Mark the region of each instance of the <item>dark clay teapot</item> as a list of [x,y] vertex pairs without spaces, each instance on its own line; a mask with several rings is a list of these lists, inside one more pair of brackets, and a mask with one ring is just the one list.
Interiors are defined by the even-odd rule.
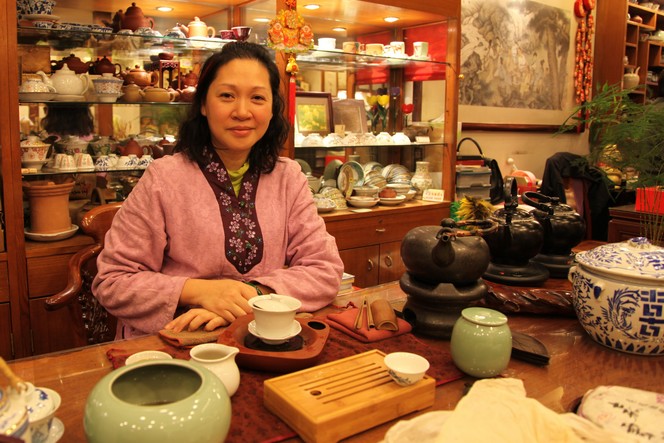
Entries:
[[51,69],[55,71],[56,70],[60,70],[66,64],[70,70],[74,71],[74,73],[79,74],[87,73],[91,66],[91,62],[84,62],[78,57],[71,53],[68,57],[65,57],[58,61],[51,61]]
[[116,15],[120,24],[120,29],[128,29],[135,32],[140,27],[154,28],[154,21],[152,18],[144,16],[142,9],[135,5],[137,3],[133,3],[124,13],[120,9],[116,14]]
[[122,71],[121,65],[117,63],[114,63],[105,56],[103,58],[99,59],[91,64],[90,73],[99,75],[106,74],[111,74],[114,76],[119,76]]
[[156,85],[159,79],[159,75],[157,71],[147,71],[136,64],[135,67],[126,71],[123,71],[121,75],[124,80],[126,85],[133,83],[142,88],[144,87]]
[[544,229],[544,239],[541,253],[545,254],[568,255],[571,253],[571,249],[582,241],[585,236],[586,228],[586,224],[581,215],[574,211],[571,206],[565,204],[561,204],[558,197],[551,197],[532,191],[528,191],[523,194],[522,198],[525,203],[537,209],[529,211]]
[[[451,219],[446,219],[441,222],[441,226],[425,226],[414,228],[407,233],[402,241],[401,250],[402,259],[410,276],[419,281],[433,284],[448,283],[455,285],[464,285],[476,282],[487,268],[490,258],[489,248],[481,236],[489,234],[498,228],[497,222],[489,221],[467,221],[455,222]],[[474,226],[480,228],[468,231],[460,229],[464,226]]]
[[[544,239],[544,231],[540,223],[528,211],[518,208],[518,200],[516,196],[516,181],[510,179],[505,183],[506,195],[505,207],[495,211],[490,218],[498,223],[498,230],[484,237],[491,252],[491,262],[496,263],[514,265],[526,265],[529,260],[540,252]],[[514,186],[514,195],[510,195],[512,190]]]

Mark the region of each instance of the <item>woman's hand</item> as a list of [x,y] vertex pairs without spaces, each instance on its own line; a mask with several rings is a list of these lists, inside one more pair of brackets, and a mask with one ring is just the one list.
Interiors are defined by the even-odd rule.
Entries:
[[218,315],[205,309],[199,308],[192,308],[183,314],[177,317],[167,324],[166,324],[164,328],[175,332],[180,332],[184,330],[189,331],[194,331],[200,329],[204,324],[204,331],[211,331],[223,326],[229,325],[230,323]]
[[229,324],[237,318],[243,316],[252,312],[247,300],[258,295],[256,289],[251,286],[239,281],[224,279],[226,280],[210,280],[190,279],[185,282],[180,299],[180,304],[198,306],[219,316]]

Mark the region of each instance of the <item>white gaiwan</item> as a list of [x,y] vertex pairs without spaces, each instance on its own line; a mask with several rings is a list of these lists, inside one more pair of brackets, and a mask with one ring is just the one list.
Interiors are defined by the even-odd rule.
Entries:
[[576,314],[582,326],[592,338],[601,344],[620,351],[643,355],[664,355],[664,327],[660,324],[662,316],[656,313],[664,311],[664,248],[651,245],[646,238],[638,237],[625,242],[606,244],[589,251],[576,253],[576,265],[571,268],[568,277],[573,285],[574,296],[573,301]]

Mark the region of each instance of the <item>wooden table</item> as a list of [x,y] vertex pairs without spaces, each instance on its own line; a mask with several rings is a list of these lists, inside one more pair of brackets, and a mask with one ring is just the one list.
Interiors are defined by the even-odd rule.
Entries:
[[[586,391],[600,385],[619,385],[664,393],[664,357],[648,357],[625,354],[599,345],[588,336],[575,318],[550,316],[522,316],[510,315],[509,322],[510,329],[534,336],[545,344],[551,356],[550,364],[543,368],[513,359],[503,375],[522,379],[529,397],[540,398],[561,387],[562,395],[557,403],[559,410],[571,410]],[[57,416],[65,424],[65,435],[61,442],[85,442],[82,420],[86,399],[93,386],[112,369],[105,352],[110,348],[121,348],[128,351],[163,348],[163,343],[156,335],[142,338],[81,348],[9,362],[10,366],[18,376],[39,386],[49,387],[59,392],[63,400]],[[452,410],[463,394],[466,384],[473,381],[471,376],[437,387],[434,410]],[[387,298],[397,305],[406,296],[394,282],[359,291],[358,295]],[[360,442],[379,442],[393,421],[354,436],[347,441]],[[421,337],[424,341],[443,350],[449,351],[449,341]],[[402,418],[413,418],[414,414]]]

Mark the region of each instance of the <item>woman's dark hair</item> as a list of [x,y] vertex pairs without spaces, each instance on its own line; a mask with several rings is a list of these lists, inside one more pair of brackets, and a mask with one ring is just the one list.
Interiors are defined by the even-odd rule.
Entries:
[[50,134],[55,134],[61,137],[70,135],[79,136],[86,136],[94,133],[94,121],[88,105],[83,105],[79,106],[67,104],[52,104],[50,103],[46,105],[46,114],[41,123],[44,130]]
[[234,60],[239,59],[257,60],[266,68],[269,74],[271,91],[273,96],[272,117],[267,130],[263,136],[252,148],[248,158],[251,170],[267,173],[272,172],[279,156],[279,152],[288,137],[289,125],[283,114],[285,105],[284,100],[280,93],[280,76],[277,66],[267,50],[258,44],[245,42],[232,42],[225,44],[221,51],[214,54],[206,60],[202,68],[196,92],[188,115],[181,125],[174,151],[183,153],[200,165],[206,164],[208,160],[203,153],[205,147],[212,147],[211,136],[208,120],[201,112],[201,108],[211,85],[221,67]]

